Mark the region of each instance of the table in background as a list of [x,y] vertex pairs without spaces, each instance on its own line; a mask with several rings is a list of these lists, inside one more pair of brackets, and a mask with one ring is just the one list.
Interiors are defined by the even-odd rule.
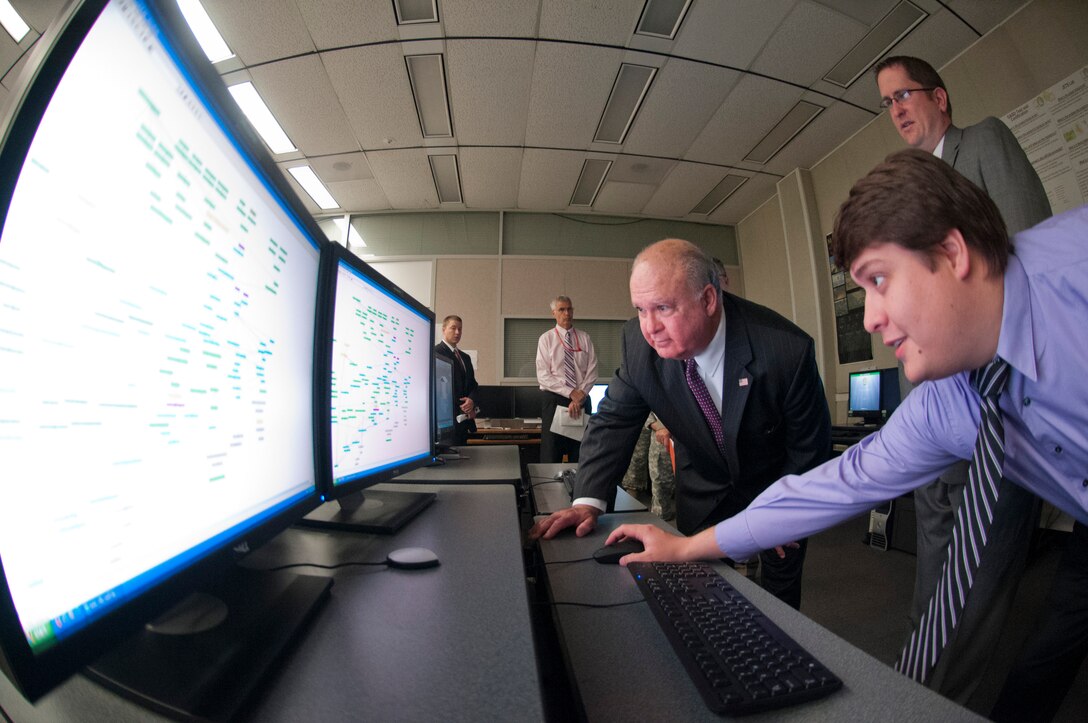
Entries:
[[[299,573],[335,577],[330,595],[245,712],[250,721],[419,720],[464,721],[495,720],[543,720],[544,716],[526,591],[514,490],[500,485],[423,486],[439,495],[436,501],[393,537],[291,528],[246,559],[246,565],[263,569],[302,561],[330,565],[353,561],[381,561],[393,549],[415,546],[431,548],[442,562],[439,567],[420,570],[396,570],[383,567],[345,567],[332,571],[306,567],[296,568]],[[0,703],[13,721],[148,721],[162,718],[77,675],[32,706],[0,675]],[[381,485],[380,489],[419,491],[420,485]]]
[[398,483],[447,484],[452,483],[493,484],[512,484],[520,489],[522,482],[521,466],[518,448],[513,446],[477,447],[464,446],[456,448],[463,456],[459,459],[449,460],[444,464],[422,467],[397,477],[394,481]]
[[[562,481],[555,477],[559,472],[569,469],[577,470],[577,463],[538,463],[528,465],[530,491],[534,509],[537,514],[546,515],[570,506],[571,500]],[[647,511],[647,506],[621,487],[617,487],[617,492],[613,512],[640,512]]]
[[[557,632],[588,723],[636,720],[722,721],[706,707],[647,604],[627,569],[618,565],[602,565],[588,558],[603,544],[610,531],[625,522],[647,523],[675,531],[651,513],[602,514],[595,532],[583,538],[564,533],[553,539],[540,541],[543,573],[553,606]],[[980,717],[903,676],[795,611],[728,567],[719,564],[720,573],[766,615],[844,681],[844,688],[821,700],[747,717],[746,721],[795,721],[902,720],[981,721]],[[586,605],[618,605],[597,609]]]

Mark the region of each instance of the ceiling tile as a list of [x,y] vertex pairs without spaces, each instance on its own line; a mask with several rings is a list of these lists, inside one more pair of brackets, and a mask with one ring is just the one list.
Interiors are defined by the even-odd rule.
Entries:
[[397,38],[393,4],[388,0],[307,0],[297,4],[315,46],[320,50],[391,40]]
[[318,55],[308,55],[250,69],[255,87],[295,146],[308,156],[343,152],[359,149],[358,143]]
[[623,146],[625,152],[681,157],[696,139],[741,77],[739,73],[717,67],[671,58],[657,74]]
[[288,0],[201,0],[203,6],[232,51],[247,65],[251,65],[315,51],[315,46],[296,4]]
[[539,149],[526,149],[523,156],[521,177],[518,196],[518,208],[525,210],[551,210],[568,209],[570,199],[582,168],[585,157],[585,153]]
[[537,49],[527,121],[526,146],[561,148],[585,148],[591,142],[606,103],[623,55],[622,51],[561,43],[541,43]]
[[807,86],[823,76],[869,31],[868,26],[823,6],[802,0],[787,17],[752,64],[751,69],[762,74]]
[[[524,145],[534,62],[534,44],[520,41],[485,40],[449,41],[447,56],[448,81],[456,136],[460,144]],[[496,73],[495,68],[503,68],[502,73]]]
[[367,157],[375,179],[384,193],[393,209],[435,209],[439,207],[439,202],[426,152],[421,149],[408,149],[369,153]]
[[517,206],[518,193],[523,153],[522,149],[492,148],[485,149],[473,148],[462,148],[459,152],[459,157],[465,205],[470,208],[492,210],[512,208]]
[[631,36],[642,10],[645,0],[595,0],[591,2],[570,2],[566,0],[541,0],[539,36],[543,38],[554,38],[624,46]]
[[423,140],[408,79],[404,58],[398,45],[383,45],[327,52],[322,54],[322,60],[327,70],[330,81],[338,96],[356,137],[364,150],[418,146]]

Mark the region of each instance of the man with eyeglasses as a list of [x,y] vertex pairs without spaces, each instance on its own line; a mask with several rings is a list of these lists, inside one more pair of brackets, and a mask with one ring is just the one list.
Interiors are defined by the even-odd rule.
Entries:
[[[994,116],[962,129],[952,125],[952,104],[943,80],[929,62],[909,56],[892,56],[880,62],[874,70],[881,101],[900,136],[911,146],[936,155],[988,194],[998,208],[1010,235],[1031,227],[1052,215],[1041,181],[1011,131]],[[977,687],[994,652],[1022,575],[1040,507],[1036,496],[1004,479],[1000,490],[1016,503],[1005,506],[1003,514],[994,520],[992,535],[1002,553],[991,555],[989,566],[979,571],[986,583],[977,587],[955,643],[946,650],[927,685],[961,704],[966,704]],[[936,590],[952,533],[956,509],[962,504],[968,465],[964,462],[953,466],[932,483],[914,491],[917,525],[917,556],[916,579],[910,617],[916,629]]]

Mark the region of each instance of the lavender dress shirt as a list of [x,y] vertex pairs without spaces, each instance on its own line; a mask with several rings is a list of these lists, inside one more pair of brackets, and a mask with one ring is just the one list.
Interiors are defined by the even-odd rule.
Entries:
[[[1017,235],[1004,279],[1005,299],[997,353],[1013,367],[1008,387],[1000,402],[1005,431],[1005,475],[1083,523],[1088,525],[1088,205],[1047,220]],[[909,394],[884,427],[839,456],[805,474],[784,477],[759,495],[745,511],[715,526],[718,547],[734,559],[745,559],[762,550],[809,536],[929,482],[957,459],[970,459],[979,423],[979,400],[966,371],[941,380],[920,384]]]

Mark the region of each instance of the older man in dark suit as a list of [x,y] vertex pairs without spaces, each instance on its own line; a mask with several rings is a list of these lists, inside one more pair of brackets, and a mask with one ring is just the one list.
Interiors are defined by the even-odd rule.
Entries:
[[[677,527],[686,534],[698,532],[739,512],[766,487],[782,475],[804,472],[830,457],[830,417],[810,337],[786,319],[771,310],[721,291],[717,268],[711,258],[688,241],[670,238],[647,247],[635,258],[630,281],[631,302],[639,314],[624,327],[621,367],[613,378],[599,411],[591,418],[583,440],[573,505],[536,524],[530,536],[550,538],[569,526],[582,536],[594,529],[597,516],[610,507],[646,416],[652,410],[673,435],[677,470]],[[805,540],[792,547],[762,553],[762,583],[767,590],[798,608]]]
[[469,433],[476,431],[475,421],[477,408],[473,395],[478,387],[471,358],[459,350],[457,346],[462,336],[463,323],[461,317],[454,315],[444,317],[442,329],[443,340],[434,346],[435,353],[450,360],[453,368],[454,416],[457,421],[455,433],[455,444],[462,445],[467,443]]

